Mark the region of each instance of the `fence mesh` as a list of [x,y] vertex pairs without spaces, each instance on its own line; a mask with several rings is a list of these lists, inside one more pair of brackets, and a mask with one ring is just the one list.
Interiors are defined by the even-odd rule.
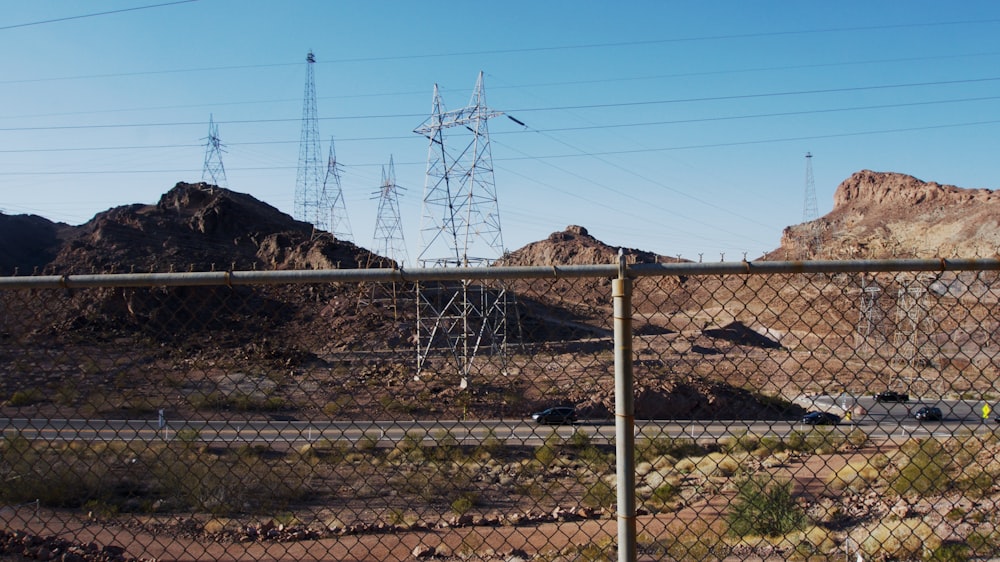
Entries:
[[[609,560],[629,558],[619,547],[617,508],[615,358],[611,279],[603,275],[489,278],[472,281],[286,283],[204,286],[123,286],[111,275],[84,288],[8,287],[0,289],[0,520],[3,524],[0,553],[41,560],[304,560]],[[1000,398],[997,379],[999,285],[996,271],[885,271],[877,262],[853,272],[641,275],[633,279],[631,329],[635,450],[632,462],[636,556],[641,560],[952,560],[985,559],[1000,554],[997,424],[990,410]]]

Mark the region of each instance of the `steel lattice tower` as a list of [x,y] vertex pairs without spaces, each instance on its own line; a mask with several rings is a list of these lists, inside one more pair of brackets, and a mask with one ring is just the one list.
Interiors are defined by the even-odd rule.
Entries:
[[294,218],[311,223],[315,229],[330,231],[330,209],[328,200],[323,191],[317,104],[313,66],[316,58],[310,50],[306,57],[307,67],[302,117],[302,121],[296,187],[294,202]]
[[[378,201],[378,211],[373,239],[374,253],[369,253],[367,267],[402,267],[409,260],[404,241],[401,218],[398,201],[398,191],[404,189],[396,184],[394,164],[391,156],[387,168],[382,166],[382,177],[380,187],[374,194]],[[386,283],[360,284],[359,309],[365,306],[377,303],[389,308],[396,314],[401,291],[396,282]],[[386,258],[392,262],[387,263]]]
[[222,160],[222,154],[224,151],[224,146],[219,139],[218,127],[214,122],[212,115],[210,114],[209,130],[206,142],[206,146],[204,163],[201,181],[208,181],[217,186],[226,187],[227,180]]
[[338,240],[352,240],[352,234],[341,184],[339,165],[336,158],[333,138],[331,137],[327,162],[326,173],[321,190],[321,200],[328,204],[330,213],[329,230]]
[[881,288],[873,278],[872,284],[866,284],[866,277],[861,273],[860,306],[855,343],[859,353],[863,353],[878,349],[881,342],[881,335],[879,331],[882,320],[882,312],[878,305]]
[[[420,231],[422,243],[417,263],[423,267],[459,267],[488,266],[504,253],[487,123],[490,118],[501,116],[502,112],[490,110],[486,104],[482,72],[480,72],[469,105],[457,110],[445,111],[436,83],[434,87],[431,116],[413,132],[430,139],[423,200],[423,210]],[[507,308],[513,297],[502,284],[489,288],[464,280],[450,283],[417,284],[417,375],[427,368],[433,349],[446,348],[450,350],[461,378],[460,388],[467,388],[476,354],[485,347],[505,360],[507,340]]]
[[820,243],[818,229],[818,225],[809,225],[808,223],[815,221],[818,217],[818,206],[812,164],[812,155],[808,151],[805,156],[806,160],[805,191],[803,210],[803,224],[801,238],[801,244],[805,258],[811,257],[815,251],[819,249]]
[[373,240],[376,254],[392,259],[401,267],[409,261],[405,245],[398,200],[398,191],[405,189],[396,184],[393,158],[391,156],[387,167],[383,166],[380,188],[375,194],[378,199],[378,210]]
[[808,151],[805,156],[806,160],[805,193],[803,211],[803,222],[808,222],[818,218],[818,206],[812,164],[812,155]]

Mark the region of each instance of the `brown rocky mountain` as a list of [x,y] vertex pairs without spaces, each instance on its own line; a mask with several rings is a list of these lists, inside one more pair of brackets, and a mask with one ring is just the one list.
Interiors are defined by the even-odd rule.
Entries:
[[195,184],[180,183],[164,194],[156,205],[132,205],[114,208],[99,214],[78,229],[77,236],[60,250],[46,268],[61,274],[135,270],[139,272],[162,271],[249,269],[306,269],[366,267],[373,263],[385,265],[389,262],[347,242],[335,239],[326,232],[314,232],[311,225],[301,222],[250,196],[203,183]]
[[[401,352],[408,350],[415,327],[415,300],[410,286],[398,287],[399,306],[360,306],[359,287],[333,284],[319,286],[135,289],[72,292],[61,306],[46,311],[52,341],[88,329],[103,338],[132,337],[136,332],[181,350],[195,362],[233,362],[233,369],[273,367],[310,375],[346,364],[339,356],[377,341]],[[51,223],[37,217],[0,215],[0,274],[38,270],[54,274],[242,269],[343,268],[391,266],[390,262],[348,242],[337,240],[247,195],[204,184],[179,183],[154,205],[132,205],[110,209],[80,227]],[[833,211],[815,222],[786,228],[781,247],[767,257],[777,260],[809,250],[811,257],[864,257],[948,255],[993,255],[1000,240],[998,197],[992,192],[922,182],[909,176],[862,171],[839,186]],[[610,345],[610,279],[559,279],[540,282],[516,281],[512,287],[517,298],[517,317],[527,341],[594,378],[594,383],[562,396],[591,415],[604,415],[613,408],[611,379],[578,358],[600,356]],[[730,352],[780,349],[785,342],[765,336],[767,326],[747,326],[712,299],[723,280],[674,278],[637,279],[634,328],[639,336],[662,336],[673,341],[673,348],[700,360],[724,362]],[[724,402],[728,413],[749,419],[773,414],[773,405],[757,399],[740,380],[711,380],[688,370],[686,360],[670,365],[658,360],[637,361],[637,410],[658,417],[668,396],[671,411],[707,417]],[[501,265],[615,264],[619,250],[592,237],[582,226],[571,226],[504,256]],[[406,367],[369,357],[343,370],[350,375],[360,369],[366,380],[391,380],[409,390]],[[777,302],[753,303],[765,291],[742,284],[724,293],[748,306],[770,308]],[[634,249],[623,250],[631,263],[672,262],[676,259]],[[781,298],[787,309],[774,315],[795,315],[801,294],[794,290]],[[525,379],[524,408],[543,404],[548,395],[532,395],[530,379]],[[150,352],[150,362],[163,360],[157,353]],[[39,314],[35,308],[25,308],[24,314]],[[95,388],[108,382],[94,379]]]
[[839,185],[834,196],[834,208],[829,214],[808,223],[787,227],[783,233],[781,247],[768,255],[768,259],[809,258],[834,259],[908,257],[994,257],[1000,247],[1000,192],[984,189],[968,189],[922,181],[909,175],[863,170],[854,174]]
[[31,274],[52,262],[59,251],[65,244],[76,237],[79,228],[62,223],[56,223],[35,215],[6,215],[0,212],[0,275]]

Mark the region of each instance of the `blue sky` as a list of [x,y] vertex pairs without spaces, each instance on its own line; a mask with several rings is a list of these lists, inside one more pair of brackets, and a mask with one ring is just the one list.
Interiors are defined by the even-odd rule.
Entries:
[[467,105],[479,71],[484,73],[487,104],[526,124],[526,128],[502,117],[489,122],[504,247],[513,250],[577,223],[608,244],[709,261],[751,259],[778,246],[783,227],[802,222],[807,152],[811,153],[819,214],[831,211],[835,186],[861,169],[908,173],[924,180],[972,188],[997,188],[1000,170],[1000,3],[990,1],[648,2],[431,2],[202,0],[0,1],[0,211],[80,224],[111,206],[154,202],[179,181],[201,181],[209,116],[219,127],[228,187],[293,213],[307,51],[313,50],[322,154],[334,138],[353,242],[372,248],[381,170],[392,156],[401,193],[400,207],[409,256],[417,256],[428,140],[411,132],[428,117],[435,83],[448,110]]

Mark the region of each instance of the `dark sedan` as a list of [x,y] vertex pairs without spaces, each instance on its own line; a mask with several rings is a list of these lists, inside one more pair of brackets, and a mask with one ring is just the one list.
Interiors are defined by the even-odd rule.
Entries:
[[900,403],[909,401],[909,395],[893,391],[886,390],[875,395],[875,400],[878,402],[900,402]]
[[829,412],[815,411],[806,414],[801,420],[802,423],[812,425],[836,425],[840,423],[841,417]]
[[943,414],[940,408],[936,407],[925,406],[920,408],[914,415],[915,418],[920,421],[941,421],[943,418]]
[[534,421],[541,424],[558,424],[573,423],[576,419],[576,410],[572,407],[553,407],[539,412],[533,413],[531,416]]

